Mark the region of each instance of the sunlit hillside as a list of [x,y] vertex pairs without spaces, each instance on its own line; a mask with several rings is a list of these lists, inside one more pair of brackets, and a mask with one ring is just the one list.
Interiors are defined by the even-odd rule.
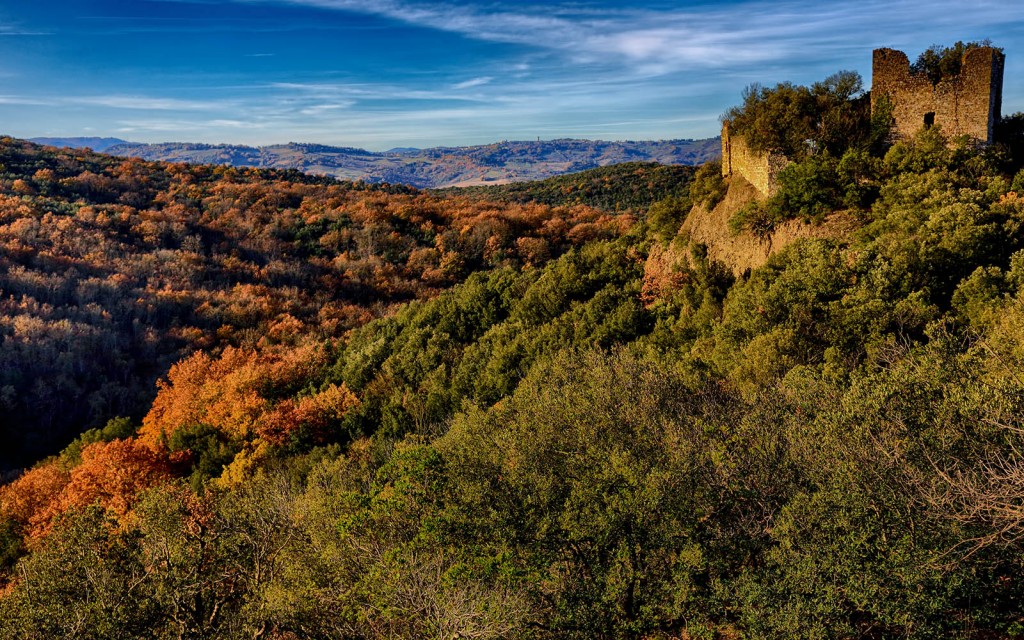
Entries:
[[859,74],[845,70],[812,84],[753,85],[723,118],[723,159],[694,169],[629,163],[532,183],[429,192],[273,171],[148,162],[0,140],[0,425],[11,474],[0,490],[0,638],[536,639],[947,638],[1012,640],[1024,635],[1024,155],[1024,116],[996,113],[1004,53],[984,41],[929,48],[914,64],[893,49],[875,53],[923,88],[952,86],[957,111],[926,110],[895,88],[869,95]]

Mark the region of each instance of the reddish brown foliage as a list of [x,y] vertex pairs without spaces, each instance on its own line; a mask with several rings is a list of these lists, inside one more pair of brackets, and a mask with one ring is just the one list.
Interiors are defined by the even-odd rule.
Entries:
[[5,515],[24,525],[29,540],[39,540],[47,534],[58,516],[72,509],[97,504],[111,510],[120,517],[127,516],[141,491],[171,479],[175,461],[164,451],[154,449],[137,440],[127,439],[88,445],[83,449],[80,463],[68,472],[63,470],[60,462],[50,462],[33,469],[14,482],[0,490],[0,507]]
[[279,403],[270,411],[261,416],[257,426],[258,436],[275,445],[281,445],[287,442],[290,435],[300,429],[304,430],[304,434],[315,442],[325,440],[327,429],[333,424],[337,424],[347,411],[358,404],[355,395],[344,386],[331,385],[321,392],[295,400],[287,399]]
[[70,480],[70,473],[58,462],[48,462],[29,470],[13,482],[0,489],[0,511],[4,516],[12,519],[23,525],[33,527],[37,525],[41,514],[49,511],[52,505],[58,501],[60,495]]
[[[152,398],[153,382],[171,363],[196,350],[297,344],[299,336],[336,337],[408,299],[430,297],[476,270],[506,265],[537,265],[590,238],[618,235],[633,221],[629,216],[611,216],[584,206],[558,207],[438,197],[407,188],[332,182],[291,173],[127,161],[78,151],[46,149],[4,139],[0,144],[0,291],[0,412],[21,416],[18,432],[34,432],[36,442],[66,442],[87,426],[99,426],[112,416],[136,413]],[[32,459],[21,451],[10,467]]]
[[687,280],[687,274],[676,266],[680,258],[670,250],[667,250],[656,244],[652,248],[644,265],[641,298],[645,305],[649,306],[659,299],[679,289]]
[[540,265],[576,244],[621,233],[633,220],[627,216],[613,217],[590,208],[496,203],[460,198],[443,199],[407,188],[340,183],[274,172],[116,160],[84,152],[46,149],[0,139],[0,379],[0,416],[25,416],[0,424],[14,446],[0,452],[0,465],[17,466],[111,417],[132,414],[150,403],[154,380],[169,369],[137,440],[88,445],[78,466],[68,470],[66,461],[43,464],[0,491],[0,509],[39,537],[58,514],[76,506],[99,503],[124,516],[141,489],[164,481],[173,469],[164,447],[176,430],[205,423],[254,452],[286,443],[297,434],[314,442],[324,439],[358,400],[345,386],[329,386],[314,392],[302,389],[329,361],[323,349],[303,345],[331,340],[410,299],[430,297],[476,270],[501,266]]
[[326,351],[314,344],[292,348],[261,351],[227,348],[219,359],[199,353],[173,366],[143,424],[140,437],[152,446],[159,446],[181,428],[198,424],[212,425],[232,439],[241,440],[259,437],[273,444],[284,444],[290,434],[301,428],[316,441],[322,439],[328,426],[338,421],[358,401],[346,387],[332,385],[317,393],[297,398],[271,398],[268,393],[301,386],[329,362]]

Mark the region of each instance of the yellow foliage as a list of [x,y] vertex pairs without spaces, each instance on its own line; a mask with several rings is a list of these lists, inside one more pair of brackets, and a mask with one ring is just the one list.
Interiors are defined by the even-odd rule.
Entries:
[[262,460],[266,458],[270,448],[269,444],[265,442],[259,442],[254,445],[248,445],[236,455],[232,462],[225,466],[220,476],[212,481],[213,486],[227,490],[238,486],[250,479]]

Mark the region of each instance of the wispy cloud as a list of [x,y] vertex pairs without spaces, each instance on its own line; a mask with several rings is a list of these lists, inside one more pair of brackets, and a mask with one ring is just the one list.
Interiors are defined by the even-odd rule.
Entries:
[[[782,61],[806,54],[809,46],[824,51],[856,41],[862,46],[865,37],[891,37],[928,26],[955,26],[961,33],[1005,21],[1015,10],[1003,2],[984,0],[972,4],[971,11],[964,11],[961,0],[867,0],[856,3],[797,0],[786,2],[759,1],[657,11],[646,9],[607,11],[584,11],[573,5],[521,6],[514,10],[496,9],[491,4],[415,3],[405,0],[273,0],[282,3],[374,15],[430,29],[457,33],[471,39],[519,44],[559,52],[576,62],[587,63],[616,61],[633,65],[644,74],[659,75],[686,69],[714,68],[732,65]],[[269,0],[235,0],[242,2],[260,2]]]
[[402,100],[407,101],[441,101],[492,102],[497,98],[492,95],[486,95],[467,93],[465,89],[480,87],[489,83],[491,78],[476,78],[465,82],[456,84],[450,88],[434,89],[417,88],[386,83],[375,83],[289,82],[271,83],[267,88],[290,92],[295,95],[321,100],[340,101],[344,103],[361,103]]
[[5,105],[32,106],[46,106],[52,104],[52,101],[43,100],[39,98],[13,95],[0,95],[0,104]]
[[344,102],[325,104],[316,104],[305,107],[299,109],[299,114],[306,116],[319,116],[333,112],[349,108],[356,103],[353,101],[344,101]]
[[[1024,6],[1002,0],[972,0],[969,12],[963,0],[726,0],[718,2],[574,0],[179,0],[181,11],[139,11],[137,16],[110,15],[52,22],[55,31],[73,30],[81,42],[124,34],[159,52],[181,46],[167,61],[147,54],[63,61],[58,69],[40,64],[48,73],[33,73],[14,55],[4,61],[18,72],[18,79],[0,88],[0,108],[11,127],[62,127],[77,132],[96,123],[141,140],[175,139],[263,144],[292,139],[380,148],[490,142],[497,139],[565,135],[612,138],[704,137],[718,133],[718,115],[738,100],[743,86],[751,82],[813,82],[841,68],[860,70],[868,81],[871,47],[892,45],[913,55],[932,43],[991,37],[1008,52],[1004,104],[1008,112],[1024,107],[1024,90],[1011,80],[1024,72],[1024,57],[1012,48],[1024,40]],[[38,41],[4,40],[2,36],[37,33],[0,24],[0,42],[15,51]],[[175,0],[139,1],[124,7],[159,6]],[[79,74],[91,64],[105,64],[103,74]],[[254,35],[237,41],[223,33]],[[215,11],[188,4],[217,4]],[[51,23],[30,24],[44,32]]]
[[266,128],[267,124],[255,121],[232,119],[217,119],[203,120],[181,119],[132,119],[118,122],[117,133],[172,133],[193,132],[208,135],[213,131],[236,130],[258,130]]
[[485,85],[493,81],[493,77],[489,76],[483,76],[481,77],[473,78],[453,85],[453,89],[460,90],[467,89],[480,86]]
[[0,37],[9,36],[48,36],[55,34],[51,31],[26,29],[11,25],[0,25]]
[[229,104],[223,101],[201,101],[159,97],[133,96],[79,96],[58,98],[59,103],[107,107],[119,109],[151,111],[210,111],[227,108]]
[[13,105],[57,108],[78,107],[95,107],[129,111],[203,112],[212,113],[222,112],[240,106],[237,101],[223,100],[190,100],[162,97],[112,95],[108,96],[74,96],[60,95],[54,96],[0,95],[0,105]]

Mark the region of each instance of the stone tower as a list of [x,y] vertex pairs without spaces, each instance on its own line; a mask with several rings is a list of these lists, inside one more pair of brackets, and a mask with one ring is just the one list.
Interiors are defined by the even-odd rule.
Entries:
[[908,56],[901,51],[884,48],[874,50],[871,98],[873,112],[882,96],[887,96],[893,108],[894,132],[898,137],[910,137],[924,126],[939,125],[947,136],[953,137],[965,135],[976,142],[991,143],[995,126],[1000,118],[1004,61],[1004,55],[994,47],[968,48],[963,57],[960,75],[933,84],[925,74],[912,74]]

